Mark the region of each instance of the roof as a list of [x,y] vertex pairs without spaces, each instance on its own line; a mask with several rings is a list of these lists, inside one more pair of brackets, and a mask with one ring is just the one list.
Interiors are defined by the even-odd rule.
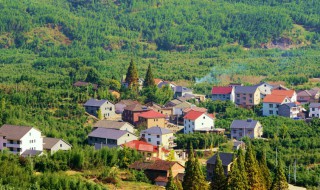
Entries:
[[139,102],[135,100],[132,100],[128,99],[126,100],[122,100],[116,104],[123,104],[127,106],[135,104],[139,104]]
[[129,168],[132,168],[140,170],[154,170],[167,171],[171,169],[173,165],[178,164],[183,167],[182,165],[175,161],[174,161],[156,160],[154,161],[137,161],[130,165]]
[[242,141],[235,140],[234,142],[233,140],[233,146],[238,146],[243,144],[244,145],[246,144]]
[[36,150],[27,149],[29,150],[26,150],[20,155],[24,157],[30,156],[34,156],[39,155],[43,152],[42,151]]
[[97,127],[99,128],[95,128],[88,136],[93,137],[103,138],[112,139],[118,139],[129,132],[126,131],[113,129],[105,128]]
[[187,108],[191,107],[192,104],[188,102],[182,102],[173,107],[178,108]]
[[233,89],[233,87],[224,87],[220,86],[219,88],[219,86],[215,87],[216,86],[212,87],[212,89],[211,93],[214,94],[231,94],[231,93]]
[[97,86],[99,85],[90,83],[88,82],[78,81],[74,83],[73,86],[78,87],[83,87],[91,85],[93,86],[93,89],[97,89],[99,87]]
[[0,132],[4,137],[5,135],[7,139],[12,140],[19,140],[29,132],[32,128],[33,127],[21,126],[9,125],[5,124],[0,128]]
[[71,146],[71,145],[62,139],[54,138],[44,137],[43,140],[44,145],[43,146],[44,149],[50,149],[60,141],[60,140],[64,142],[70,146]]
[[153,110],[149,110],[149,111],[144,112],[138,115],[140,117],[149,119],[147,118],[163,118],[167,117],[165,115],[160,113]]
[[287,106],[291,108],[293,107],[297,107],[301,105],[299,102],[290,102],[292,103],[287,103],[283,104],[283,106]]
[[309,108],[320,108],[320,103],[310,103]]
[[317,90],[304,90],[299,92],[298,91],[297,96],[302,96],[311,97],[315,96],[320,92]]
[[184,117],[184,119],[193,120],[195,120],[205,113],[198,111],[191,110],[193,111],[189,111]]
[[258,87],[256,86],[236,86],[235,89],[235,93],[255,93]]
[[162,135],[166,134],[173,133],[171,130],[164,128],[156,126],[154,127],[152,127],[145,130],[142,130],[141,133],[145,133],[152,134]]
[[183,102],[185,102],[179,99],[174,99],[172,100],[165,104],[167,105],[164,106],[170,106],[177,105]]
[[274,87],[272,85],[266,82],[261,82],[255,85],[252,85],[258,87],[262,85],[268,85],[272,87]]
[[263,103],[277,103],[282,104],[280,103],[284,102],[287,97],[288,96],[277,95],[271,94],[269,94],[263,99]]
[[122,129],[120,128],[127,124],[130,125],[132,125],[126,122],[120,121],[103,120],[100,120],[94,124],[94,127],[111,128],[109,129],[119,129],[117,130]]
[[176,86],[174,89],[175,92],[192,92],[192,90],[186,87],[180,86]]
[[217,155],[219,154],[223,166],[228,166],[231,162],[232,164],[233,157],[233,153],[224,153],[221,152],[217,153],[210,158],[208,158],[210,159],[206,162],[210,164],[215,164],[216,162]]
[[150,109],[146,106],[144,106],[138,103],[139,104],[133,104],[125,107],[124,110],[133,111],[147,111]]
[[231,125],[230,127],[231,129],[234,128],[255,128],[258,123],[258,121],[256,120],[249,119],[245,120],[234,120]]
[[187,113],[192,110],[202,112],[204,113],[208,111],[207,110],[206,108],[198,107],[193,107],[189,108],[186,108],[182,111],[186,113]]
[[277,90],[275,89],[281,90],[279,89],[284,90],[288,90],[290,89],[281,84],[276,84],[271,86],[273,86],[272,90],[273,89],[274,89]]
[[92,99],[90,99],[83,105],[85,106],[100,107],[105,103],[109,101],[107,100],[102,100],[104,99],[100,100],[99,100],[91,98]]
[[[149,143],[145,142],[146,141],[133,140],[132,141],[125,143],[121,146],[126,147],[128,147],[132,149],[134,149],[138,151],[149,152],[154,152],[154,153],[158,152],[158,147]],[[162,147],[162,151],[167,153],[170,151]]]
[[277,95],[286,96],[290,98],[292,98],[294,95],[295,91],[293,90],[272,90],[271,94],[273,95]]
[[164,81],[161,79],[156,78],[154,79],[155,85],[157,85],[162,82]]

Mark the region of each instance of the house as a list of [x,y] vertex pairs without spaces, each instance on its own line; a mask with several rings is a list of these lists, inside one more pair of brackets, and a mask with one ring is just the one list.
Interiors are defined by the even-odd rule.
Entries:
[[156,126],[145,130],[142,130],[140,133],[140,137],[143,138],[149,143],[157,146],[160,145],[167,149],[169,149],[175,147],[176,145],[173,140],[175,139],[175,138],[172,131],[168,129],[159,127],[160,126]]
[[165,104],[165,107],[173,107],[183,102],[184,102],[186,101],[181,99],[175,98],[177,99],[174,99],[170,101]]
[[236,139],[238,140],[246,136],[247,136],[250,138],[257,138],[262,136],[263,132],[263,128],[259,121],[254,120],[250,119],[246,119],[248,120],[234,120],[231,125],[230,127],[231,131],[231,139]]
[[165,127],[166,125],[166,117],[165,115],[160,113],[153,110],[148,110],[150,111],[143,112],[138,115],[138,121],[139,125],[145,125],[145,127],[150,128],[154,126]]
[[[154,82],[157,87],[160,83],[165,82],[163,80],[158,78],[154,78]],[[160,86],[160,88],[161,88],[161,87]]]
[[139,104],[139,102],[134,100],[130,100],[131,99],[127,100],[122,100],[116,104],[115,105],[115,112],[118,114],[122,114],[124,110],[125,107],[136,104]]
[[99,85],[90,83],[88,82],[78,81],[74,83],[73,86],[76,87],[90,87],[91,84],[93,90],[98,90],[98,86]]
[[43,140],[43,149],[52,154],[59,150],[70,150],[72,146],[67,142],[62,139],[54,138],[44,137]]
[[112,147],[116,147],[130,141],[135,140],[138,138],[133,134],[127,131],[120,130],[114,129],[105,128],[97,127],[99,128],[94,128],[92,132],[88,135],[88,142],[90,145],[94,145],[96,149],[100,149],[105,146]]
[[104,128],[120,130],[127,131],[131,133],[134,133],[135,131],[134,126],[127,122],[125,122],[121,120],[117,121],[105,120],[101,120],[97,122],[96,122],[93,127],[96,128]]
[[309,117],[315,117],[320,118],[320,103],[310,103],[309,108]]
[[174,96],[175,98],[184,96],[186,94],[193,94],[192,90],[186,87],[180,86],[175,86],[174,89]]
[[320,92],[319,90],[313,89],[315,90],[311,89],[313,90],[307,90],[299,91],[297,94],[297,101],[303,103],[308,103],[319,102]]
[[166,119],[168,120],[171,115],[172,115],[173,111],[171,107],[167,107],[161,106],[153,102],[150,102],[144,105],[148,107],[148,108],[160,113],[166,115]]
[[214,129],[214,118],[212,114],[209,114],[198,111],[196,111],[190,110],[184,117],[184,133],[187,134],[197,132],[212,132]]
[[268,94],[263,100],[263,116],[279,115],[278,114],[279,110],[278,109],[281,104],[287,103],[291,102],[289,98],[286,96],[278,95]]
[[196,106],[191,104],[191,103],[185,101],[183,102],[182,102],[174,106],[173,107],[173,115],[179,115],[179,116],[183,115],[183,110],[187,109],[185,108],[191,108]]
[[173,178],[178,179],[184,178],[183,177],[185,169],[181,164],[175,161],[174,161],[154,160],[156,161],[137,161],[130,165],[129,168],[137,170],[144,171],[144,172],[149,179],[157,185],[162,186],[166,186],[166,185],[168,181],[169,173],[169,172],[171,168]]
[[202,107],[192,107],[190,108],[185,108],[183,111],[183,115],[185,115],[190,111],[197,111],[205,113],[207,112],[207,109]]
[[[126,75],[123,75],[121,81],[121,85],[127,88],[128,88],[128,83],[126,81]],[[142,89],[144,81],[144,79],[142,78],[138,78],[138,82],[137,80],[139,87],[139,89]]]
[[143,155],[145,159],[150,160],[155,158],[158,159],[166,159],[170,151],[166,149],[160,145],[156,146],[146,142],[142,140],[133,140],[129,142],[123,144],[122,147],[126,147],[137,150],[139,152]]
[[235,104],[247,107],[245,106],[252,106],[257,105],[259,104],[261,99],[260,92],[259,88],[254,86],[239,86],[235,87]]
[[271,92],[274,87],[274,86],[270,84],[265,82],[262,82],[256,85],[253,85],[256,87],[260,90],[261,98],[263,98],[267,95],[272,93]]
[[138,123],[139,117],[138,117],[141,113],[146,112],[150,110],[147,106],[143,106],[140,104],[134,104],[125,107],[123,112],[122,115],[122,120],[131,123],[132,125],[136,125]]
[[91,98],[93,99],[89,99],[84,105],[86,112],[97,117],[98,117],[98,113],[99,109],[101,111],[101,115],[103,118],[107,118],[112,116],[115,115],[115,108],[114,104],[113,104],[107,100],[99,100],[95,99]]
[[174,92],[174,89],[177,85],[175,83],[168,81],[161,81],[160,83],[156,84],[158,87],[159,88],[163,88],[161,87],[168,85]]
[[226,177],[231,170],[231,167],[233,162],[233,158],[234,154],[232,153],[225,153],[219,152],[217,153],[207,160],[207,166],[206,164],[207,172],[207,180],[210,181],[212,180],[214,176],[213,175],[216,162],[217,157],[218,153],[222,162],[222,164],[224,171],[224,175],[225,173]]
[[22,126],[9,125],[5,124],[0,129],[0,134],[2,137],[2,142],[1,147],[2,149],[7,148],[11,153],[22,155],[23,153],[26,155],[31,155],[28,153],[30,149],[35,154],[40,154],[43,150],[43,138],[40,131],[39,130],[32,127]]
[[245,149],[245,143],[242,141],[240,141],[233,139],[233,150],[239,150],[241,147],[241,149]]
[[290,103],[286,103],[279,105],[279,110],[278,115],[280,116],[292,118],[296,118],[300,117],[304,118],[304,114],[302,113],[304,109],[303,108],[299,102],[292,102]]
[[287,96],[290,100],[292,102],[296,102],[297,100],[297,93],[293,90],[272,90],[271,94],[273,95],[282,96]]
[[289,88],[285,87],[285,86],[280,84],[276,84],[275,86],[274,84],[272,90],[291,90]]
[[225,101],[230,101],[235,102],[235,88],[231,86],[229,87],[217,86],[213,86],[211,92],[211,99],[214,101],[218,100]]

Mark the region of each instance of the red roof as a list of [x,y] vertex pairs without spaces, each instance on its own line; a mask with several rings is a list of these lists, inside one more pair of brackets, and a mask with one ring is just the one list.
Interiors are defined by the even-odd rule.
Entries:
[[[133,140],[131,141],[126,143],[121,146],[123,146],[128,147],[134,149],[138,151],[149,152],[154,152],[154,153],[158,152],[158,147],[149,143],[142,141],[137,140]],[[166,153],[170,152],[170,151],[164,148],[162,148],[162,151]]]
[[263,100],[263,103],[278,103],[280,104],[284,102],[285,98],[287,98],[287,96],[277,95],[272,94],[268,94],[268,96],[267,94]]
[[207,109],[206,108],[198,107],[193,107],[189,108],[185,108],[183,111],[183,112],[188,113],[189,111],[193,111],[192,110],[201,112],[206,113],[207,111]]
[[139,117],[148,118],[163,118],[167,117],[165,115],[160,113],[153,110],[149,110],[151,111],[144,112],[140,114],[139,113]]
[[164,80],[156,78],[155,77],[154,81],[156,85],[157,85]]
[[200,116],[204,114],[203,112],[191,110],[191,111],[188,112],[184,117],[184,119],[195,120],[200,117]]
[[233,88],[231,87],[212,87],[212,94],[231,94]]
[[[153,161],[137,161],[130,165],[129,168],[131,168],[141,170],[152,170],[165,171],[169,171],[171,167],[173,170],[175,168],[172,168],[175,164],[178,164],[180,166],[179,169],[184,169],[184,166],[175,161],[174,161],[157,160]],[[154,176],[156,179],[159,175],[158,176]],[[160,179],[164,179],[162,178],[157,178]]]
[[294,90],[272,90],[271,94],[274,95],[286,96],[290,98],[292,98],[295,92]]

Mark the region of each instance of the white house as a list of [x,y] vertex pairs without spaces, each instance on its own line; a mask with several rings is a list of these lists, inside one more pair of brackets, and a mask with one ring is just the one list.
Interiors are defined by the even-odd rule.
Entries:
[[279,106],[285,103],[289,103],[291,102],[289,98],[286,96],[278,95],[268,94],[263,100],[263,116],[279,115]]
[[182,102],[177,105],[173,107],[173,115],[179,115],[179,116],[183,115],[183,111],[184,109],[193,107],[196,106],[191,104],[191,103],[185,101],[183,102]]
[[214,118],[212,114],[191,110],[184,116],[184,133],[186,134],[196,132],[196,131],[201,132],[209,132],[214,130]]
[[250,138],[254,138],[261,137],[263,133],[263,128],[259,121],[254,120],[250,119],[246,119],[248,120],[234,120],[231,125],[230,127],[231,131],[231,139],[236,139],[238,140],[246,136]]
[[2,142],[0,148],[2,149],[7,148],[10,152],[21,155],[26,152],[30,152],[30,151],[35,154],[40,154],[43,150],[43,138],[40,131],[32,127],[21,126],[9,125],[5,124],[0,128],[0,132],[1,136],[3,136]]
[[262,82],[256,85],[253,85],[259,88],[258,89],[260,90],[261,98],[263,98],[267,95],[272,93],[271,92],[274,86],[269,84],[270,83]]
[[44,137],[43,140],[44,146],[43,144],[43,149],[47,151],[48,153],[52,154],[58,151],[58,150],[62,150],[67,151],[65,150],[70,150],[72,146],[67,142],[62,139],[54,138]]
[[140,137],[145,139],[147,142],[156,146],[158,146],[160,145],[167,149],[169,149],[176,146],[173,141],[175,137],[174,136],[172,131],[168,129],[157,126],[155,126],[142,131],[141,130]]
[[107,100],[101,100],[93,99],[89,99],[84,105],[86,112],[97,117],[98,117],[98,113],[99,109],[101,111],[101,115],[103,118],[107,118],[111,116],[115,115],[115,105],[110,102]]
[[320,103],[310,103],[309,108],[310,109],[309,112],[309,117],[316,117],[320,118]]

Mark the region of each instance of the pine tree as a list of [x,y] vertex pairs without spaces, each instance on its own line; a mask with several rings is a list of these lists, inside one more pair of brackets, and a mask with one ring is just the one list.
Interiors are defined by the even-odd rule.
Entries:
[[231,190],[248,190],[249,188],[248,183],[247,174],[245,170],[244,161],[244,156],[241,148],[238,153],[238,157],[237,159],[233,161],[233,164],[230,172],[228,176],[228,189]]
[[185,172],[184,179],[182,185],[184,190],[188,190],[191,189],[192,184],[193,180],[194,164],[194,154],[192,144],[190,144],[190,149],[188,157],[188,161],[185,164]]
[[151,64],[149,64],[146,75],[145,77],[143,86],[146,87],[156,86],[155,85],[155,83],[154,78],[152,73]]
[[87,82],[94,83],[98,83],[100,80],[99,76],[96,70],[92,69],[90,69],[88,73],[85,81]]
[[262,190],[266,189],[262,181],[257,162],[255,155],[253,151],[252,146],[250,143],[247,149],[245,160],[245,166],[248,178],[248,182],[250,189],[255,190]]
[[138,74],[136,66],[133,61],[133,59],[131,59],[130,64],[127,71],[126,78],[126,83],[127,83],[129,88],[132,88],[137,89],[139,85],[138,82]]
[[223,190],[227,188],[227,181],[222,164],[219,153],[217,153],[217,155],[214,169],[213,174],[213,176],[211,186],[211,190]]
[[193,176],[194,178],[193,183],[192,190],[208,190],[209,188],[209,186],[201,169],[201,165],[197,157],[195,157],[194,168],[194,176]]
[[284,171],[282,165],[282,164],[279,160],[278,165],[276,168],[275,177],[272,184],[271,189],[272,190],[288,190],[289,188]]
[[264,150],[263,153],[259,161],[260,171],[261,169],[261,175],[263,179],[263,181],[265,185],[266,189],[270,189],[272,184],[272,181],[269,169],[268,170],[266,159],[266,153]]
[[168,181],[166,185],[166,190],[178,190],[178,189],[174,181],[171,168],[170,167]]

